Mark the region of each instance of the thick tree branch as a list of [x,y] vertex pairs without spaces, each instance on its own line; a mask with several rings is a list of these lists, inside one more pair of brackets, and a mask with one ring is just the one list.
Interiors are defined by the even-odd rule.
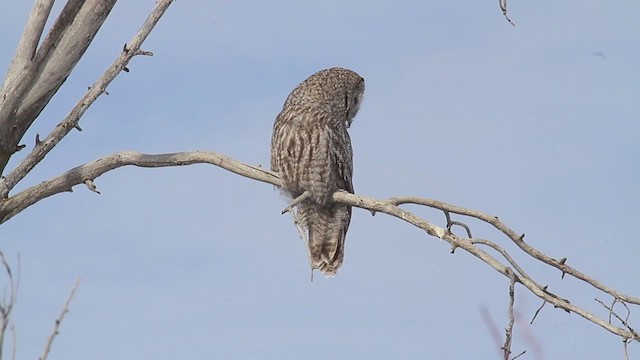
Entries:
[[[434,225],[397,205],[409,203],[419,204],[450,212],[471,216],[496,225],[500,229],[508,229],[494,217],[483,213],[458,207],[433,200],[413,197],[396,198],[380,200],[338,191],[333,196],[333,201],[376,212],[382,212],[405,221],[423,230],[428,234],[448,242],[453,250],[461,248],[487,264],[511,281],[518,282],[541,299],[568,312],[573,312],[613,333],[625,339],[632,339],[640,341],[640,337],[635,333],[625,328],[620,328],[585,310],[572,304],[567,300],[547,290],[547,286],[542,286],[529,277],[504,249],[487,240],[461,238],[445,229]],[[200,163],[209,163],[248,178],[279,186],[280,180],[277,174],[255,166],[247,165],[221,154],[202,151],[152,155],[142,154],[130,151],[123,151],[72,169],[54,178],[24,190],[0,203],[0,222],[4,222],[29,206],[45,198],[61,192],[71,191],[73,186],[85,183],[91,183],[102,174],[119,167],[130,165],[142,167],[158,167],[179,166]],[[491,255],[476,246],[476,244],[486,245],[498,251],[516,270],[518,274]],[[603,286],[601,291],[617,298],[635,299]],[[527,245],[525,253],[540,256],[541,252]],[[590,284],[599,283],[593,279],[583,274],[585,282]],[[523,241],[520,235],[517,241]]]
[[35,54],[31,56],[34,44],[40,38],[42,21],[49,17],[48,3],[36,4],[33,21],[34,29],[27,28],[20,43],[14,64],[0,92],[0,173],[2,173],[12,154],[19,150],[18,143],[26,131],[67,78],[84,53],[115,4],[116,0],[69,0],[63,9],[46,38]]
[[128,151],[123,151],[80,166],[70,170],[56,177],[29,188],[5,200],[0,200],[0,223],[3,223],[26,208],[43,199],[58,193],[70,191],[74,185],[84,184],[88,180],[94,180],[101,175],[109,171],[123,166],[132,165],[142,167],[162,167],[188,165],[199,163],[207,163],[215,165],[243,176],[269,183],[277,186],[281,185],[279,178],[276,174],[265,170],[240,163],[226,156],[210,152],[204,152],[200,151],[180,153],[149,155]]
[[45,139],[37,143],[35,147],[27,157],[4,179],[0,180],[0,198],[6,198],[13,187],[23,178],[74,128],[79,128],[78,124],[81,117],[100,95],[104,93],[107,87],[126,66],[134,56],[142,54],[149,55],[148,51],[143,53],[140,48],[143,43],[173,0],[162,0],[157,2],[156,6],[145,22],[129,44],[125,46],[121,54],[96,82],[89,89],[67,116]]
[[35,55],[38,43],[40,39],[54,2],[54,0],[37,0],[34,5],[14,57],[10,66],[3,84],[12,83],[18,75],[20,75],[27,67]]

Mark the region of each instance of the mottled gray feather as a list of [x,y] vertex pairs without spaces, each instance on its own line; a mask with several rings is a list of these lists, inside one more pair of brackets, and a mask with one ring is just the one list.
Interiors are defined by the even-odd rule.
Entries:
[[307,190],[312,195],[298,205],[298,223],[308,231],[308,249],[312,268],[318,269],[327,276],[334,275],[343,262],[345,238],[351,218],[351,206],[332,203],[331,198],[335,191],[341,190],[353,193],[352,177],[353,173],[353,157],[350,137],[347,131],[360,106],[364,90],[364,79],[351,70],[340,68],[330,68],[316,73],[297,86],[288,97],[274,125],[271,147],[271,169],[279,173],[283,181],[283,188],[291,197],[296,198]]

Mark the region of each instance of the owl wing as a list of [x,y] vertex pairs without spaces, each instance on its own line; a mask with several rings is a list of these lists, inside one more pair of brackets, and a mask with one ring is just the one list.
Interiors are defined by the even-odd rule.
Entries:
[[[329,203],[321,206],[315,206],[308,222],[309,236],[309,251],[312,267],[320,270],[325,276],[334,276],[343,262],[345,237],[350,223],[351,213],[351,206],[337,203]],[[352,175],[353,171],[351,143],[345,128],[344,131],[327,131],[326,141],[320,143],[318,156],[324,153],[326,166],[323,171],[330,173],[326,185],[332,191],[340,190],[353,193]]]
[[345,190],[350,193],[354,193],[352,180],[353,170],[353,156],[350,138],[348,132],[346,130],[337,136],[338,139],[334,139],[332,146],[331,155],[332,166],[335,171],[334,175],[337,189]]

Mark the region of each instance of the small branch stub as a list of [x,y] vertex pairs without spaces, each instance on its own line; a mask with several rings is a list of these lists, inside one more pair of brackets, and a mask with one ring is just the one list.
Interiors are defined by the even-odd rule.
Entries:
[[153,52],[149,51],[139,50],[134,54],[138,55],[147,56],[153,56]]
[[282,212],[282,214],[292,211],[294,207],[311,196],[311,194],[309,191],[305,191],[305,192],[293,200]]
[[507,0],[499,0],[499,4],[503,15],[508,22],[513,26],[515,27],[515,23],[510,19],[508,15],[507,4]]
[[86,179],[85,178],[84,183],[90,191],[100,194],[100,193],[97,189],[97,188],[92,179]]

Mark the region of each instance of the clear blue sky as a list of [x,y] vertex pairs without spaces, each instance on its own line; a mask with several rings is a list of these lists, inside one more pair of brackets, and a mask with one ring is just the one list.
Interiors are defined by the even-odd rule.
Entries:
[[[350,67],[366,78],[365,100],[351,130],[355,156],[355,192],[372,197],[411,195],[433,198],[497,215],[539,249],[570,264],[625,293],[640,296],[640,246],[636,227],[640,211],[640,47],[640,2],[591,0],[545,3],[510,1],[515,28],[505,22],[495,1],[323,1],[249,1],[175,2],[144,46],[156,55],[136,58],[81,121],[83,132],[72,132],[16,190],[41,182],[70,168],[123,149],[154,153],[196,150],[215,150],[251,164],[267,166],[272,123],[290,90],[315,71],[332,66]],[[326,359],[500,359],[498,350],[482,314],[485,310],[502,335],[506,322],[508,280],[461,250],[451,256],[448,245],[398,220],[356,209],[347,239],[345,262],[336,278],[310,281],[306,251],[288,216],[279,215],[285,203],[274,189],[208,165],[160,169],[121,168],[96,179],[101,196],[80,187],[36,204],[0,227],[0,248],[13,262],[20,253],[22,276],[16,314],[19,359],[37,359],[76,277],[83,279],[49,359]],[[622,340],[577,316],[546,306],[532,327],[527,323],[541,302],[518,285],[513,351],[529,350],[525,359],[622,359]],[[23,140],[30,147],[37,132],[43,136],[64,117],[86,89],[115,58],[149,13],[154,1],[120,2],[69,79]],[[520,255],[500,234],[477,222],[468,221],[476,235],[505,244],[539,282],[576,304],[607,317],[593,297],[611,300]],[[32,4],[14,1],[2,7],[0,38],[0,69],[7,68]],[[441,213],[415,208],[426,219],[442,226]],[[630,347],[632,358],[640,357],[637,342]]]

